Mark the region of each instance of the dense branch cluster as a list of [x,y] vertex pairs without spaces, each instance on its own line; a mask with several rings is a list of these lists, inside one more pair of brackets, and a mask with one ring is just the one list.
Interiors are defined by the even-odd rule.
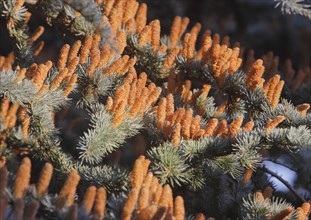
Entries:
[[[237,42],[231,45],[228,35],[222,38],[208,30],[204,32],[201,43],[197,42],[201,27],[200,22],[189,28],[189,18],[176,17],[173,21],[169,36],[162,36],[160,20],[147,21],[147,5],[134,0],[62,1],[37,1],[5,0],[0,3],[1,18],[14,45],[13,50],[9,55],[0,57],[0,178],[0,217],[7,219],[54,219],[186,219],[307,219],[310,213],[310,170],[300,164],[309,159],[307,155],[311,146],[311,115],[309,111],[311,99],[311,70],[307,68],[295,72],[290,61],[279,67],[279,58],[270,52],[259,59],[254,59],[254,51],[250,50],[245,57],[243,48]],[[61,49],[57,61],[34,62],[44,47],[44,42],[39,40],[45,29],[39,26],[31,35],[27,27],[32,12],[39,14],[52,26],[77,40],[71,45],[65,44]],[[286,197],[292,204],[272,195],[276,190],[266,174],[281,178],[263,166],[263,160],[277,161],[281,156],[290,158],[292,169],[296,167],[302,186],[309,194],[301,195],[289,185],[291,195]],[[65,115],[69,115],[80,111],[89,125],[77,135],[74,131],[81,119],[66,122]],[[69,123],[68,128],[75,140],[68,144],[62,139],[67,131],[60,126]],[[31,177],[31,173],[37,173],[44,161],[41,175]]]

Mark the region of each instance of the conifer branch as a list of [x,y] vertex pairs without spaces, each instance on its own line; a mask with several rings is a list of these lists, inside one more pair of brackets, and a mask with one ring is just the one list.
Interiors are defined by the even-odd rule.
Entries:
[[126,118],[120,125],[116,127],[112,126],[112,116],[107,112],[106,108],[102,105],[96,105],[91,106],[91,122],[92,130],[88,130],[80,140],[78,149],[82,150],[80,151],[80,157],[82,161],[91,164],[96,164],[100,162],[102,158],[112,152],[123,144],[127,138],[131,137],[138,133],[142,126],[140,118]]
[[22,81],[22,82],[18,84],[14,81],[18,75],[17,71],[7,70],[5,71],[1,71],[0,76],[0,92],[1,96],[5,97],[12,101],[13,103],[17,103],[23,106],[27,103],[30,103],[33,99],[37,91],[37,90],[31,82],[32,81]]
[[310,8],[311,10],[311,5],[303,3],[306,1],[302,0],[274,0],[278,3],[274,6],[277,7],[279,7],[280,6],[283,13],[290,14],[298,14],[307,17],[310,21],[311,19],[311,15]]
[[[308,92],[311,80],[308,69],[299,71],[296,76],[291,64],[287,62],[284,74],[279,71],[279,58],[270,53],[256,60],[252,50],[243,62],[243,51],[236,42],[231,49],[228,35],[221,39],[220,35],[206,31],[203,35],[201,44],[197,42],[202,25],[198,23],[189,28],[189,18],[175,17],[169,36],[161,36],[161,26],[159,20],[147,21],[147,5],[134,0],[55,0],[5,0],[0,3],[1,18],[13,40],[18,46],[6,57],[0,55],[0,178],[0,211],[8,209],[12,218],[25,216],[43,218],[101,219],[105,218],[126,219],[184,219],[186,214],[203,218],[197,210],[217,219],[284,219],[304,219],[309,215],[310,205],[304,203],[296,209],[284,200],[272,198],[273,185],[264,173],[280,178],[277,174],[261,165],[263,158],[270,159],[277,155],[282,155],[297,156],[303,161],[307,161],[311,145],[311,115],[308,95],[302,97],[303,104],[296,97]],[[39,64],[18,62],[26,54],[39,55],[43,42],[32,52],[33,43],[42,35],[44,29],[40,26],[31,36],[27,30],[27,22],[31,16],[29,11],[39,13],[50,24],[71,37],[85,40],[63,45],[57,62],[49,61]],[[20,168],[16,178],[10,178],[7,186],[7,172],[2,169],[7,162],[8,169],[17,170],[16,164],[26,153],[36,165],[30,169],[30,160]],[[30,170],[37,171],[41,162],[50,162],[50,166],[43,171],[36,188],[29,186]],[[299,160],[294,161],[299,168],[298,179],[305,190],[309,190],[307,170]],[[67,180],[59,195],[47,192],[48,183],[54,191],[59,182],[63,183]],[[80,126],[83,109],[89,112],[89,126]],[[81,192],[88,187],[82,206],[77,205],[76,194],[81,198]],[[52,166],[57,178],[51,182]],[[263,193],[249,194],[263,188]],[[299,200],[304,201],[297,193],[292,192]],[[127,168],[134,163],[132,172]],[[174,201],[173,192],[179,194]],[[14,185],[13,194],[10,185]],[[69,102],[72,97],[75,103]],[[13,200],[11,194],[18,199]]]
[[275,177],[287,187],[293,194],[296,197],[302,202],[305,202],[305,199],[296,192],[296,191],[289,183],[276,173],[267,168],[263,165],[263,166],[257,168]]

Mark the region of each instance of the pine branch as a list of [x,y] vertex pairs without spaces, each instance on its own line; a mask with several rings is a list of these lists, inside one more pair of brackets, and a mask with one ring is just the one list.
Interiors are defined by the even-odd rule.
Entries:
[[257,193],[248,196],[248,198],[243,198],[242,209],[242,219],[246,220],[255,219],[274,219],[285,218],[291,220],[297,219],[298,217],[297,212],[294,211],[294,207],[293,206],[282,199],[273,197],[274,198],[264,198],[262,193],[261,192],[257,192]]
[[80,157],[82,161],[86,163],[93,164],[99,163],[102,159],[104,157],[115,150],[123,144],[126,140],[128,138],[138,134],[139,130],[142,129],[142,125],[141,120],[137,117],[132,118],[128,117],[123,121],[122,121],[120,125],[116,127],[112,125],[112,117],[106,110],[105,106],[96,104],[91,106],[91,123],[92,129],[85,132],[83,138],[82,136],[78,144],[80,151]]
[[20,83],[18,85],[15,81],[15,80],[18,75],[17,71],[7,70],[5,71],[1,71],[0,74],[0,95],[5,97],[7,98],[14,103],[17,103],[23,106],[27,103],[31,103],[35,96],[38,90],[37,89],[30,80],[24,80]]
[[42,1],[26,1],[31,12],[35,12],[41,16],[45,20],[46,20],[49,25],[55,27],[62,32],[77,39],[83,39],[86,34],[92,35],[96,31],[96,26],[89,21],[83,16],[78,16],[75,14],[76,10],[67,4],[64,4],[64,0],[46,0]]
[[14,53],[15,59],[15,65],[19,65],[21,67],[30,66],[34,61],[32,44],[29,41],[29,36],[27,30],[27,25],[23,22],[25,22],[25,16],[27,9],[23,6],[15,7],[15,0],[6,0],[0,2],[0,6],[1,14],[0,18],[5,19],[5,23],[7,24],[6,29],[10,37],[13,42]]
[[110,90],[112,90],[114,85],[117,78],[116,74],[111,74],[107,76],[105,76],[102,74],[104,70],[103,68],[96,68],[95,73],[90,76],[87,72],[87,67],[89,63],[86,65],[79,65],[78,68],[77,74],[79,75],[78,82],[78,87],[77,89],[82,93],[82,97],[80,99],[77,104],[80,107],[86,107],[96,103],[99,102],[99,99],[102,98],[107,95]]
[[[33,0],[29,0],[25,2],[29,5],[30,10],[35,11],[41,15],[47,21],[50,26],[56,27],[63,32],[71,36],[76,39],[83,39],[87,35],[93,35],[95,31],[99,31],[101,35],[101,44],[105,43],[108,44],[117,51],[115,47],[114,35],[112,32],[110,24],[103,22],[103,16],[99,6],[96,2],[92,0],[88,1],[80,0],[47,0],[41,1]],[[79,12],[81,14],[80,16],[75,12]]]
[[261,147],[261,143],[262,139],[260,135],[256,132],[247,132],[243,133],[242,131],[241,135],[240,133],[234,142],[236,142],[233,144],[234,150],[233,150],[239,159],[242,166],[246,168],[248,168],[255,169],[260,163],[262,158],[258,152]]
[[184,184],[190,183],[191,175],[191,170],[189,165],[186,160],[187,156],[179,150],[173,147],[170,142],[166,142],[161,146],[150,149],[147,154],[152,160],[151,168],[154,172],[160,179],[162,183],[169,183],[173,186],[176,185],[180,186]]
[[133,35],[129,35],[127,40],[128,44],[126,48],[125,49],[125,54],[129,54],[128,55],[137,57],[137,60],[135,66],[138,72],[146,72],[151,80],[158,85],[160,85],[164,82],[163,78],[167,77],[168,73],[166,72],[162,73],[163,62],[167,56],[167,54],[156,51],[153,50],[150,44],[147,44],[142,47],[141,48],[138,44],[138,36],[134,34]]
[[307,128],[307,127],[303,125],[304,126],[285,128],[275,128],[269,133],[264,135],[266,139],[266,144],[271,147],[271,146],[275,146],[283,149],[287,149],[291,151],[295,152],[302,148],[310,148],[311,146],[311,130]]
[[114,192],[124,192],[128,191],[129,187],[129,172],[125,169],[120,167],[114,166],[105,165],[99,166],[87,166],[80,163],[76,163],[74,166],[79,172],[81,176],[83,181],[88,185],[93,184],[91,185],[103,186],[106,188],[109,193]]
[[207,162],[211,168],[215,170],[215,169],[219,168],[223,170],[224,173],[229,174],[235,179],[243,175],[243,166],[242,168],[239,159],[236,155],[232,154],[225,156],[217,157],[212,160],[208,160]]
[[302,202],[305,202],[305,199],[297,193],[295,189],[284,179],[276,173],[267,168],[263,165],[263,166],[256,168],[259,169],[275,177],[276,178],[286,186],[292,193],[294,195]]
[[311,5],[307,4],[304,3],[304,0],[273,0],[277,2],[277,3],[275,6],[276,8],[280,6],[283,13],[290,14],[298,14],[307,17],[310,21],[311,19]]
[[[81,13],[81,14],[85,19],[86,20],[95,27],[95,30],[100,31],[102,39],[101,40],[101,44],[105,43],[110,45],[110,46],[116,50],[115,45],[114,38],[113,40],[114,35],[113,35],[111,27],[109,23],[104,23],[103,19],[103,15],[99,6],[94,0],[87,1],[83,0],[64,0],[65,3],[69,4],[72,8]],[[89,34],[89,32],[85,32],[84,34]]]

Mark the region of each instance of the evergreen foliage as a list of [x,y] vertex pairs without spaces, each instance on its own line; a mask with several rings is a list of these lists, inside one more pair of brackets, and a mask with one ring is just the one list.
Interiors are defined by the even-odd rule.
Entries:
[[[244,60],[244,54],[236,42],[231,49],[229,38],[205,31],[201,45],[196,44],[202,25],[198,23],[189,28],[189,18],[175,17],[169,36],[162,36],[159,20],[147,21],[147,5],[134,0],[55,0],[30,1],[24,0],[2,0],[0,4],[1,18],[12,43],[13,52],[0,58],[0,219],[202,219],[308,219],[310,212],[311,189],[310,184],[311,120],[310,105],[311,72],[307,69],[296,74],[288,62],[284,72],[279,71],[277,59],[270,53],[256,60],[251,53]],[[51,26],[76,41],[62,46],[57,60],[36,63],[45,42],[39,40],[45,29],[40,26],[31,34],[28,23],[32,13],[41,16]],[[265,166],[265,160],[281,164],[297,173],[297,180],[293,185]],[[284,11],[306,15],[307,6],[296,1],[277,1]],[[276,191],[271,176],[279,179],[289,189],[287,194]],[[305,193],[298,192],[295,188],[301,188]]]

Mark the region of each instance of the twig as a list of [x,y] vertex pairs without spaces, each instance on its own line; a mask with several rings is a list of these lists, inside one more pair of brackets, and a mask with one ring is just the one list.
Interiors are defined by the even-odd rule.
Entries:
[[270,170],[263,165],[262,167],[256,167],[259,169],[275,177],[276,178],[286,186],[293,194],[303,202],[306,202],[304,198],[298,194],[295,190],[289,183],[276,173]]

